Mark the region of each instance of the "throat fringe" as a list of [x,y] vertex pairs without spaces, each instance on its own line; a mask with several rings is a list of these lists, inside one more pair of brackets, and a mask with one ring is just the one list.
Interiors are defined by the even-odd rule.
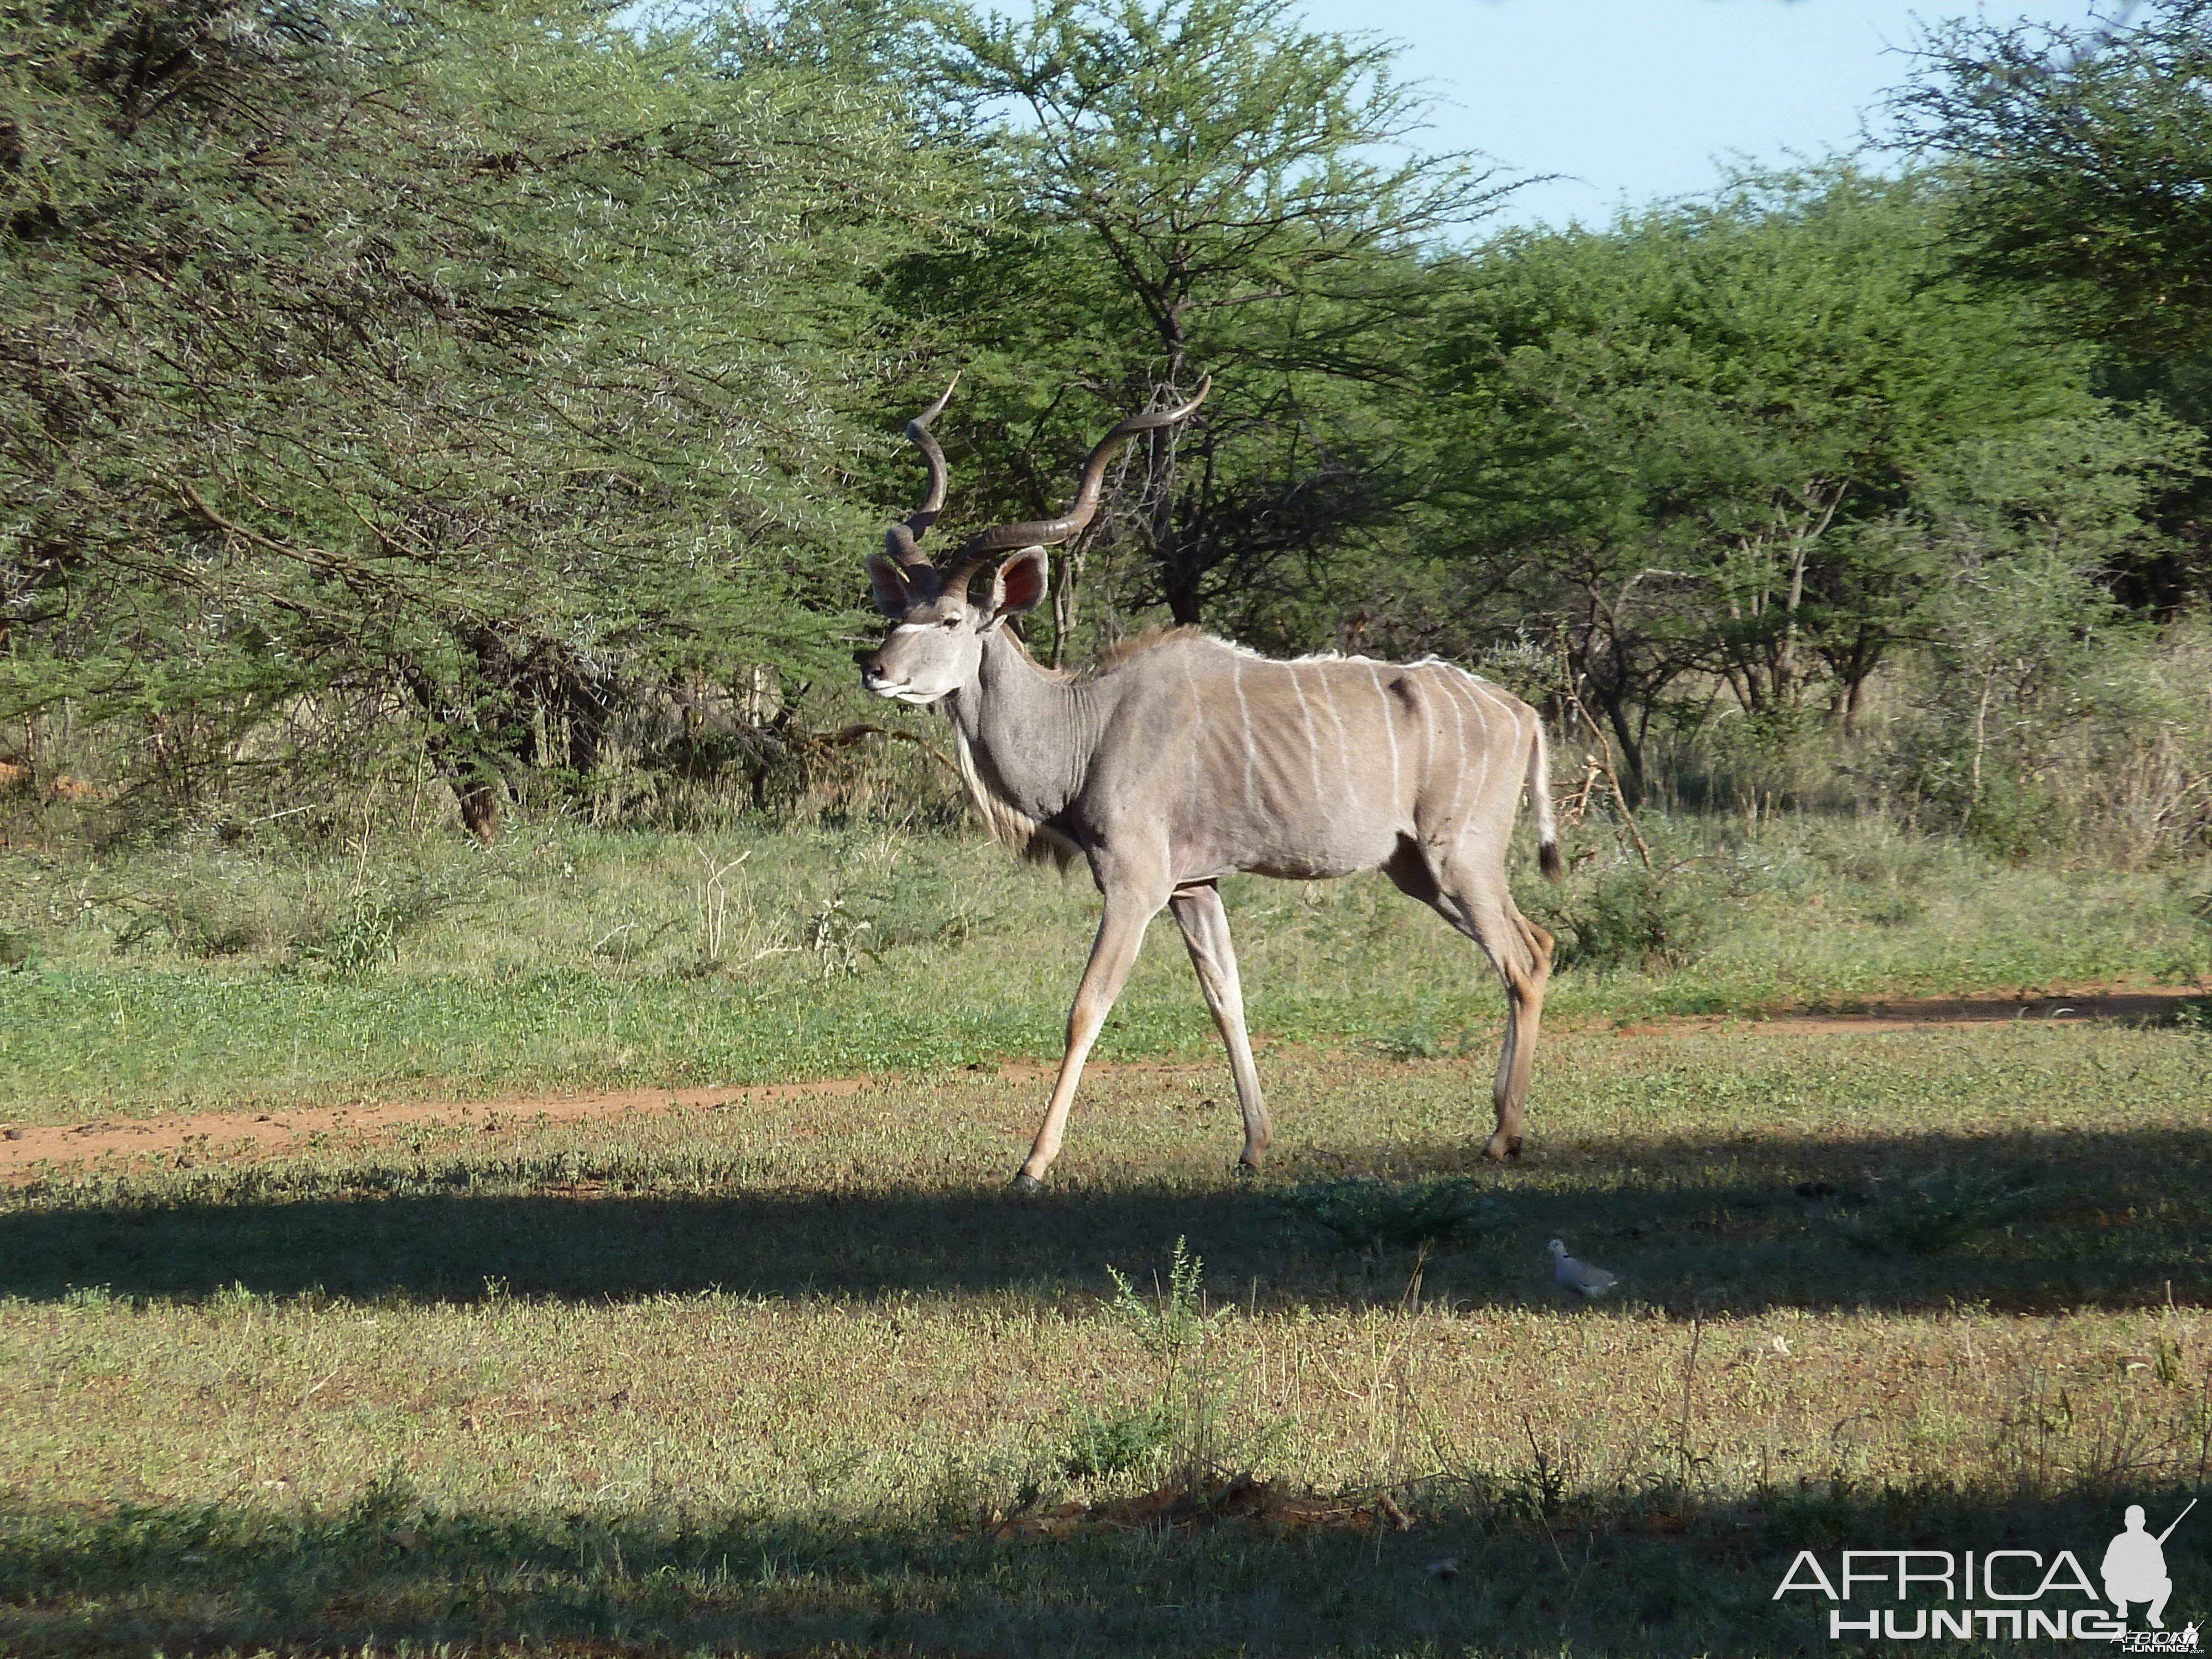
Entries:
[[1079,848],[1018,810],[990,787],[975,762],[967,738],[956,724],[953,728],[957,766],[969,798],[991,838],[1030,862],[1051,863],[1064,874],[1079,855]]

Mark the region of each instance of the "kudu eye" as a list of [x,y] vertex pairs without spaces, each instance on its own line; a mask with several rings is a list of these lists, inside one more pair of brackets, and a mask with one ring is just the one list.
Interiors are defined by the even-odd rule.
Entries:
[[943,619],[940,626],[947,629],[957,629],[961,625],[962,618],[956,617],[950,617]]

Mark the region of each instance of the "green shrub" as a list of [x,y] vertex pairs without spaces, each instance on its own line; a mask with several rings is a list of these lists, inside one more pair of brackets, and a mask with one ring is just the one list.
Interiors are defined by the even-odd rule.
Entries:
[[1463,1180],[1399,1185],[1370,1178],[1355,1177],[1293,1188],[1277,1200],[1286,1216],[1318,1225],[1352,1248],[1415,1247],[1476,1235],[1496,1224],[1497,1205]]
[[1685,967],[1696,959],[1714,934],[1718,918],[1717,903],[1707,882],[1691,868],[1648,869],[1625,861],[1602,872],[1586,885],[1571,892],[1565,903],[1540,918],[1559,939],[1554,967],[1599,970],[1632,969],[1658,973]]
[[1164,1468],[1184,1428],[1179,1414],[1165,1402],[1156,1401],[1132,1408],[1100,1414],[1080,1408],[1072,1413],[1052,1464],[1058,1474],[1070,1479],[1088,1480],[1155,1474]]
[[343,912],[319,938],[301,946],[301,957],[342,975],[358,976],[395,960],[403,918],[398,908],[386,896],[362,889],[350,896]]
[[1195,1484],[1211,1469],[1251,1463],[1264,1452],[1269,1429],[1236,1407],[1240,1382],[1218,1352],[1218,1336],[1237,1314],[1234,1306],[1206,1307],[1201,1261],[1177,1237],[1166,1283],[1146,1297],[1115,1267],[1107,1267],[1117,1292],[1101,1311],[1103,1321],[1127,1331],[1158,1368],[1158,1387],[1148,1403],[1102,1417],[1079,1413],[1070,1425],[1058,1468],[1072,1475],[1088,1471],[1090,1478],[1121,1474],[1160,1474]]
[[1948,1250],[1972,1235],[2005,1225],[2027,1212],[2037,1194],[2033,1176],[2023,1170],[1989,1175],[1937,1170],[1907,1182],[1894,1193],[1882,1197],[1870,1212],[1854,1224],[1849,1235],[1854,1245],[1872,1254],[1935,1255]]

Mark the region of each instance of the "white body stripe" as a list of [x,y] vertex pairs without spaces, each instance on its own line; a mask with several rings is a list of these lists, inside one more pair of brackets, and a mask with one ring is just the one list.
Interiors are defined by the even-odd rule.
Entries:
[[1304,691],[1296,663],[1288,664],[1292,687],[1298,702],[1307,740],[1310,770],[1316,804],[1328,814],[1329,810],[1323,789],[1318,759],[1318,744],[1310,713],[1310,704]]
[[1255,808],[1255,766],[1256,752],[1249,705],[1242,684],[1242,659],[1232,661],[1232,679],[1240,709],[1244,738],[1244,790],[1248,810]]
[[[1453,826],[1453,837],[1455,844],[1463,834],[1464,820],[1462,805],[1466,783],[1463,763],[1455,765],[1450,817]],[[1445,683],[1446,696],[1454,713],[1457,745],[1455,757],[1463,763],[1467,741],[1464,728],[1464,716],[1459,698],[1451,694],[1448,679]]]
[[1480,693],[1480,682],[1462,671],[1458,671],[1461,679],[1466,683],[1466,694],[1477,716],[1484,740],[1481,745],[1481,769],[1475,787],[1475,804],[1478,808],[1486,792],[1491,762],[1490,730]]
[[1402,809],[1403,797],[1400,750],[1389,695],[1382,685],[1376,667],[1370,662],[1367,667],[1381,706],[1383,728],[1388,736],[1392,764],[1392,806],[1394,811]]
[[1470,676],[1475,685],[1505,716],[1514,735],[1514,748],[1508,753],[1518,753],[1522,730],[1519,716],[1520,706],[1499,688],[1477,676]]
[[[1433,712],[1428,696],[1421,696],[1418,698],[1419,723],[1422,743],[1420,762],[1415,793],[1417,808],[1422,793],[1433,783],[1433,764],[1434,756]],[[1419,693],[1421,689],[1420,681],[1408,673],[1407,683]]]
[[1351,771],[1348,743],[1345,726],[1340,712],[1336,709],[1328,673],[1324,672],[1322,677],[1322,692],[1331,719],[1335,726],[1340,752],[1340,764],[1346,800],[1350,803],[1357,794]]

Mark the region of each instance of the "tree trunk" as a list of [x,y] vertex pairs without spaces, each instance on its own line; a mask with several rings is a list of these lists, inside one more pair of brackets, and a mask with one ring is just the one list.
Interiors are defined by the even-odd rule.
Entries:
[[1799,612],[1802,599],[1810,538],[1802,535],[1793,539],[1789,585],[1784,601],[1785,620],[1773,653],[1771,690],[1776,707],[1798,708],[1802,690],[1796,673],[1796,653]]
[[1194,626],[1200,624],[1200,586],[1202,572],[1195,557],[1188,556],[1174,518],[1174,431],[1163,428],[1149,434],[1146,485],[1148,513],[1147,532],[1159,570],[1163,596],[1177,626]]
[[1601,692],[1601,700],[1620,748],[1621,763],[1621,782],[1627,805],[1632,811],[1642,805],[1647,791],[1641,737],[1629,721],[1626,700],[1617,692]]
[[1162,572],[1163,594],[1176,626],[1198,626],[1200,622],[1198,588],[1198,572],[1178,561],[1172,563],[1164,562]]
[[1077,622],[1079,592],[1085,563],[1087,537],[1079,536],[1066,548],[1052,591],[1052,611],[1054,635],[1048,665],[1056,671],[1064,668],[1066,652]]

